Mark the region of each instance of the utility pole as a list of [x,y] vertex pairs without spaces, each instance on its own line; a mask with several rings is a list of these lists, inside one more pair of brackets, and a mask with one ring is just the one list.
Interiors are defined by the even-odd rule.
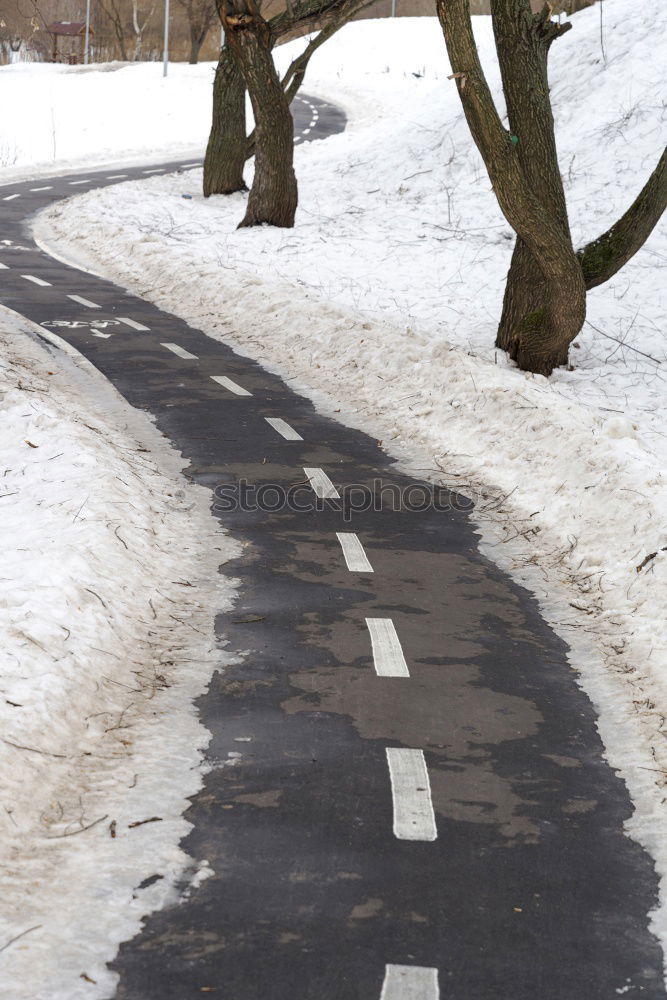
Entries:
[[170,0],[165,0],[164,17],[164,51],[163,76],[167,77],[168,72],[169,50],[169,22]]
[[88,66],[89,60],[89,51],[90,29],[90,0],[87,0],[86,5],[85,39],[84,42],[84,64]]

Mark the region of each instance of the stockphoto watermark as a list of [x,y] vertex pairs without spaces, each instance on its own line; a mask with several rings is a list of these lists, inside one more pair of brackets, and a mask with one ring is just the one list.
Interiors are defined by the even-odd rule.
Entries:
[[219,485],[215,490],[214,512],[225,513],[236,511],[277,513],[282,512],[304,513],[328,509],[341,512],[347,522],[357,513],[387,511],[394,512],[423,513],[428,511],[447,512],[470,512],[475,506],[472,499],[443,487],[421,483],[396,484],[377,479],[368,484],[352,484],[336,488],[337,496],[320,497],[308,480],[287,486],[275,483],[254,484],[242,479],[236,483]]

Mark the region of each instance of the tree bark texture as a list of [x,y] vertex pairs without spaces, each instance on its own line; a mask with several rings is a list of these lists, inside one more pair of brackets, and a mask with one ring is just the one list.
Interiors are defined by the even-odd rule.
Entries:
[[[559,209],[557,191],[545,203],[524,172],[522,162],[531,156],[531,148],[519,151],[521,136],[503,127],[481,67],[472,29],[469,0],[437,0],[437,9],[462,104],[474,140],[483,158],[500,207],[524,247],[515,253],[534,260],[542,280],[539,301],[525,303],[523,282],[516,296],[506,296],[505,317],[511,332],[507,349],[521,368],[546,375],[566,361],[569,344],[578,333],[585,319],[585,287],[582,273],[571,244],[564,205]],[[553,123],[550,115],[545,119],[540,110],[548,100],[548,91],[540,93],[546,81],[546,55],[537,46],[543,44],[533,32],[544,31],[543,15],[531,15],[528,0],[494,0],[491,11],[503,51],[504,73],[516,73],[519,78],[507,98],[515,121],[528,114],[543,120],[532,123],[528,134],[540,138],[544,159],[555,155],[555,142],[544,139]],[[523,32],[523,41],[518,56],[514,30]],[[515,52],[513,67],[507,52],[512,46]],[[528,96],[521,95],[521,87],[532,89]]]
[[667,149],[662,155],[647,183],[626,213],[605,233],[579,251],[577,255],[582,268],[587,289],[591,289],[607,281],[630,260],[646,241],[667,207]]
[[[520,166],[526,180],[569,244],[570,265],[574,266],[571,240],[565,195],[559,166],[548,80],[548,52],[553,41],[570,28],[569,22],[562,25],[550,21],[550,9],[545,7],[540,14],[533,14],[528,0],[492,0],[493,26],[512,140],[516,146]],[[531,347],[527,340],[535,336],[535,322],[541,315],[549,296],[548,282],[525,242],[518,237],[509,271],[496,343],[516,360]],[[555,364],[566,364],[570,339],[554,357]],[[585,288],[579,286],[579,312],[585,309]],[[570,330],[568,336],[572,339],[578,333]]]
[[[245,216],[238,228],[266,224],[287,228],[293,228],[298,198],[297,184],[293,166],[294,141],[293,122],[288,102],[273,62],[271,31],[252,1],[246,5],[245,0],[228,0],[224,20],[227,43],[240,69],[251,100],[256,126],[255,174],[250,192]],[[233,5],[247,7],[247,12],[235,12]]]
[[229,48],[226,44],[221,51],[214,82],[212,125],[204,162],[204,197],[214,194],[229,194],[246,189],[243,173],[247,156],[245,86],[243,76]]

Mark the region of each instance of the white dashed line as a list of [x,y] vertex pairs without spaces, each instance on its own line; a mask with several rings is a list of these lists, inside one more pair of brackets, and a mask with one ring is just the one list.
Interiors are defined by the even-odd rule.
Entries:
[[73,294],[69,294],[67,297],[73,301],[88,308],[95,309],[101,308],[99,305],[83,297]]
[[301,136],[295,136],[294,138],[294,142],[295,144],[301,141]]
[[146,169],[142,171],[145,174],[149,174],[160,173],[164,171],[164,168],[153,168],[149,169]]
[[178,345],[173,343],[162,343],[161,345],[179,357],[185,360],[198,360],[197,356],[189,352]]
[[212,380],[231,391],[233,393],[240,396],[251,396],[251,393],[227,377],[223,376],[211,376]]
[[3,199],[1,200],[10,201],[20,197],[20,193],[18,193],[3,197]]
[[87,183],[90,183],[90,179],[87,178],[79,180],[70,182],[67,183],[71,186],[75,186],[80,185]]
[[440,994],[437,968],[397,965],[387,965],[380,1000],[439,1000]]
[[150,328],[129,318],[118,317],[119,321],[134,329],[138,331],[149,331]]
[[49,190],[53,190],[53,186],[46,186],[42,187],[37,187],[29,190],[32,192],[40,192]]
[[393,621],[385,618],[366,618],[366,622],[371,638],[375,671],[378,676],[389,677],[410,677],[409,672]]
[[317,496],[321,499],[340,499],[340,495],[331,481],[321,468],[304,468],[304,472],[310,481],[312,487]]
[[107,175],[106,179],[120,179],[127,178],[129,174],[117,174],[113,175]]
[[312,129],[316,124],[316,120],[313,118],[309,123],[309,129]]
[[310,128],[305,128],[302,134],[305,135],[309,134],[311,130]]
[[437,830],[431,798],[430,784],[423,751],[418,749],[386,748],[386,753],[391,782],[393,805],[393,832],[397,839],[415,841],[433,841],[437,839]]
[[48,287],[52,287],[49,282],[37,277],[31,275],[23,274],[22,273],[21,277],[39,286]]
[[183,164],[181,168],[182,169],[199,167],[201,164],[198,162],[194,163],[191,163]]
[[5,264],[0,262],[0,269],[9,269],[8,265]]
[[303,439],[301,435],[291,427],[291,425],[281,418],[266,417],[265,419],[284,439],[294,441],[302,441]]
[[349,572],[374,572],[372,567],[367,557],[362,544],[358,537],[355,533],[341,533],[337,532],[337,537],[340,543]]

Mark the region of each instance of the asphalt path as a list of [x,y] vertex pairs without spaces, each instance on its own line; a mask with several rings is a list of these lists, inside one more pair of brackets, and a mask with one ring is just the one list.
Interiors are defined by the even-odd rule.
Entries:
[[[74,174],[0,187],[0,301],[68,341],[94,364],[134,406],[146,409],[190,464],[187,476],[212,491],[212,512],[243,545],[242,556],[223,570],[241,580],[240,599],[233,613],[218,616],[216,631],[239,654],[237,665],[215,675],[197,710],[212,735],[205,784],[186,815],[194,827],[182,846],[197,862],[207,858],[215,874],[181,903],[152,914],[139,936],[122,946],[113,967],[120,977],[116,1000],[193,1000],[207,994],[227,1000],[593,1000],[665,998],[661,951],[647,924],[658,897],[653,860],[623,832],[632,808],[626,788],[604,760],[592,706],[578,686],[562,641],[545,625],[534,599],[480,554],[467,499],[403,477],[377,441],[321,415],[285,382],[216,340],[109,282],[55,260],[34,245],[29,218],[44,205],[92,188],[199,164],[188,161]],[[297,141],[320,139],[345,127],[343,113],[316,99],[299,98],[294,106]]]

